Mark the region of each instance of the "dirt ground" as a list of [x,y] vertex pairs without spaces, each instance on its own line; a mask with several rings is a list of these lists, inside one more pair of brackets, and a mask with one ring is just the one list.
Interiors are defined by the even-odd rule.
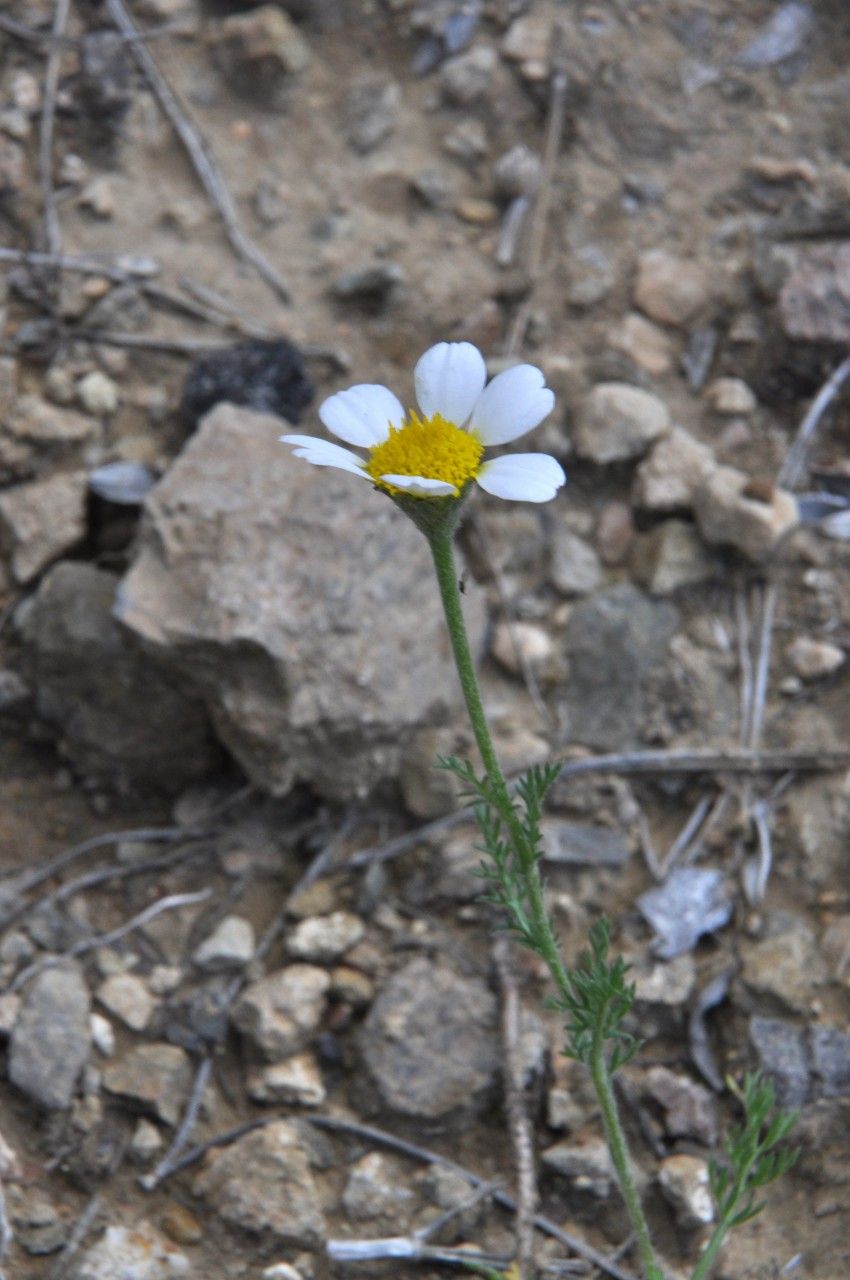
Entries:
[[[673,1131],[645,1085],[651,1067],[703,1084],[690,1020],[710,980],[730,975],[708,1023],[723,1125],[736,1114],[722,1077],[758,1065],[804,1095],[798,1167],[769,1192],[766,1212],[734,1236],[716,1274],[734,1280],[787,1276],[839,1280],[850,1262],[850,904],[847,767],[850,542],[806,527],[761,561],[712,544],[713,568],[665,593],[678,615],[625,735],[581,731],[577,613],[599,592],[647,580],[660,513],[635,498],[636,453],[606,461],[579,447],[582,399],[598,383],[630,384],[663,401],[673,422],[770,496],[810,402],[847,353],[850,301],[836,266],[850,234],[850,13],[840,1],[782,6],[762,0],[602,0],[598,3],[282,0],[292,24],[222,36],[232,18],[259,12],[238,4],[140,0],[126,10],[221,176],[240,229],[285,285],[288,298],[229,244],[222,219],[127,42],[86,73],[82,37],[114,25],[121,6],[73,0],[61,34],[47,38],[62,4],[9,0],[0,14],[0,246],[7,254],[2,344],[17,384],[2,413],[31,393],[95,423],[86,441],[2,465],[9,490],[69,470],[131,460],[164,475],[194,429],[178,407],[196,350],[251,337],[285,336],[303,351],[317,397],[298,429],[318,432],[315,403],[350,382],[383,382],[409,391],[413,362],[435,340],[469,339],[497,364],[520,356],[542,367],[559,403],[534,440],[564,461],[570,484],[550,511],[517,510],[482,498],[464,550],[489,608],[488,703],[506,710],[503,738],[522,760],[520,724],[554,756],[590,750],[738,753],[742,746],[790,753],[785,765],[750,774],[715,769],[593,775],[553,795],[552,818],[620,832],[630,853],[613,866],[551,865],[548,886],[570,958],[597,912],[607,912],[642,981],[658,967],[660,994],[646,997],[647,1043],[626,1085],[626,1116],[671,1277],[690,1275],[700,1238],[653,1187],[660,1162],[675,1153],[708,1158],[710,1143]],[[321,1106],[256,1103],[245,1088],[254,1052],[235,1029],[219,1040],[190,1146],[262,1116],[340,1115],[400,1135],[510,1188],[515,1178],[500,1105],[422,1126],[364,1100],[360,1032],[375,993],[414,955],[443,959],[496,991],[485,908],[455,885],[454,854],[474,841],[466,827],[424,833],[387,862],[346,871],[345,860],[427,821],[426,809],[406,811],[395,784],[352,806],[325,802],[300,785],[285,798],[265,798],[230,758],[182,795],[94,775],[39,706],[17,620],[51,562],[86,561],[122,573],[134,556],[133,537],[100,538],[91,524],[27,576],[14,570],[17,531],[3,514],[3,592],[0,739],[0,873],[12,892],[28,872],[93,837],[177,826],[188,832],[148,843],[125,834],[34,882],[0,940],[4,1003],[26,965],[114,929],[167,894],[210,894],[113,944],[79,953],[92,991],[123,965],[147,981],[156,966],[179,970],[166,1021],[137,1030],[113,1016],[111,1058],[93,1049],[71,1108],[44,1109],[4,1078],[0,1086],[0,1129],[15,1158],[0,1153],[12,1237],[0,1264],[9,1280],[104,1276],[83,1261],[108,1226],[148,1222],[198,1277],[438,1276],[446,1266],[400,1262],[332,1263],[315,1243],[227,1214],[189,1167],[147,1192],[138,1181],[171,1143],[176,1121],[101,1086],[108,1064],[147,1040],[184,1044],[194,1073],[206,1050],[169,1032],[200,987],[189,957],[222,919],[236,913],[262,938],[317,855],[333,840],[333,863],[286,921],[345,909],[365,922],[365,937],[342,962],[368,978],[371,996],[336,994],[308,1047],[325,1088]],[[700,866],[720,867],[732,894],[729,923],[685,950],[691,976],[678,996],[668,966],[658,966],[637,898],[653,886],[652,849],[668,851],[697,805],[728,799],[696,855]],[[378,1147],[356,1130],[323,1136],[314,1164],[326,1238],[397,1236],[435,1216],[421,1162],[396,1154],[387,1176],[412,1192],[404,1227],[394,1226],[389,1194],[355,1211],[344,1199],[353,1164]],[[529,1103],[539,1152],[598,1132],[592,1101],[557,1055],[558,1024],[545,1014],[549,1048],[535,1068]],[[614,1195],[540,1165],[540,1211],[609,1259],[628,1234]],[[848,493],[850,416],[839,386],[820,418],[796,491]],[[591,591],[559,591],[550,565],[559,526],[593,547],[601,576]],[[442,1237],[499,1255],[511,1252],[510,1216],[492,1205]],[[753,690],[766,599],[774,604],[763,725],[742,724],[741,699]],[[814,248],[827,256],[817,321],[782,288]],[[823,1028],[840,1062],[810,1058],[806,1083],[788,1062],[788,1044]],[[28,925],[68,879],[101,868],[103,880],[55,902],[34,933]],[[514,960],[525,1004],[539,1009],[543,976],[523,958]],[[155,1119],[163,1146],[146,1159],[132,1145],[140,1114]],[[104,372],[115,403],[88,408],[79,384],[94,371]],[[279,935],[243,971],[252,982],[285,962]],[[144,858],[186,849],[173,866],[127,875],[141,842]],[[530,646],[524,665],[495,642],[506,620]],[[752,1026],[762,1018],[783,1027],[781,1047],[760,1048]],[[46,101],[54,126],[49,181],[40,166]],[[67,266],[61,254],[121,268],[122,279]],[[763,894],[746,890],[746,869],[763,863],[770,850]],[[135,1261],[138,1280],[184,1272]],[[653,273],[653,251],[668,256],[671,274]],[[550,1240],[539,1262],[571,1254]],[[605,1274],[578,1257],[570,1274]],[[506,227],[524,215],[512,254]],[[0,1016],[8,1040],[17,1006]]]

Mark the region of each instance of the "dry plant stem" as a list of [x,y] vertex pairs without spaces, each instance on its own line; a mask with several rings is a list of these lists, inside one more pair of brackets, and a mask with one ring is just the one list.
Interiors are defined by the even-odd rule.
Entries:
[[533,1275],[534,1253],[534,1217],[537,1204],[537,1189],[535,1175],[533,1134],[525,1102],[523,1083],[523,1066],[519,1049],[520,1025],[520,1006],[516,977],[512,965],[512,949],[508,937],[502,933],[494,938],[492,952],[499,981],[502,1003],[501,1038],[504,1057],[504,1080],[505,1106],[514,1154],[518,1205],[515,1224],[517,1266],[521,1275]]
[[[512,844],[527,892],[531,929],[537,950],[546,963],[560,995],[568,1005],[573,990],[545,906],[536,850],[531,845],[513,803],[491,739],[465,626],[455,564],[452,533],[444,529],[429,534],[429,540],[457,670],[476,740],[486,773],[492,798]],[[606,1134],[631,1223],[636,1235],[645,1280],[661,1280],[633,1173],[608,1069],[600,1019],[593,1047],[591,1073],[602,1111]]]
[[106,0],[106,8],[122,35],[133,38],[132,51],[147,78],[163,112],[168,118],[190,158],[196,173],[223,224],[227,238],[237,256],[252,266],[284,303],[290,300],[289,290],[277,271],[241,228],[233,199],[213,156],[144,43],[123,0]]
[[48,56],[44,87],[39,142],[39,174],[42,193],[44,243],[48,253],[55,254],[61,252],[62,242],[53,185],[53,153],[55,112],[62,58],[64,50],[62,41],[70,10],[70,0],[57,0],[51,34],[53,43]]

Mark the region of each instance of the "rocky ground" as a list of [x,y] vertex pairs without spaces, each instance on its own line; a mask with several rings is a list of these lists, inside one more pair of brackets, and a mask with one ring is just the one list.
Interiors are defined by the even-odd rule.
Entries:
[[[446,1275],[461,1243],[503,1262],[513,1251],[512,1218],[498,1198],[515,1183],[503,1109],[501,1010],[518,985],[522,1104],[534,1128],[540,1209],[538,1264],[550,1274],[632,1276],[636,1270],[588,1082],[563,1056],[542,973],[522,955],[496,964],[475,872],[475,834],[434,755],[470,749],[423,542],[390,505],[343,474],[307,468],[276,443],[284,420],[316,432],[315,401],[352,381],[386,381],[409,399],[414,359],[440,338],[477,342],[495,371],[521,356],[542,366],[559,399],[534,444],[563,460],[571,482],[551,506],[515,508],[479,494],[463,535],[465,601],[495,733],[507,768],[564,757],[544,822],[549,896],[570,960],[605,911],[637,981],[635,1026],[647,1043],[622,1078],[621,1098],[658,1240],[672,1277],[687,1276],[712,1218],[706,1168],[737,1108],[724,1080],[759,1065],[800,1115],[800,1162],[723,1254],[724,1280],[844,1276],[850,1256],[850,891],[847,880],[850,569],[849,365],[850,17],[839,0],[553,3],[542,0],[291,0],[251,9],[232,2],[10,0],[0,15],[0,582],[0,962],[2,1263],[6,1277],[39,1280]],[[406,1236],[410,1261],[361,1244]]]

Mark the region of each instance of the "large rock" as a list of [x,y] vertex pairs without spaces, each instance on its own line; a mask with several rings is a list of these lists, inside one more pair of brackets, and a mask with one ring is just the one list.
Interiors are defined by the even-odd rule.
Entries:
[[194,1194],[203,1197],[227,1223],[250,1233],[267,1234],[277,1243],[310,1249],[320,1246],[324,1233],[324,1221],[317,1188],[311,1172],[309,1154],[295,1125],[279,1120],[248,1134],[224,1149],[211,1153],[193,1185]]
[[500,1057],[497,1024],[496,997],[480,980],[464,978],[423,958],[412,961],[388,980],[368,1015],[361,1035],[361,1052],[382,1104],[390,1110],[420,1121],[437,1121],[482,1104],[492,1091],[498,1077]]
[[[256,784],[282,795],[300,778],[330,797],[352,797],[397,774],[402,748],[415,729],[442,718],[458,690],[426,544],[415,528],[388,500],[354,477],[301,463],[279,444],[280,420],[224,404],[209,413],[166,477],[149,496],[137,560],[118,592],[117,616],[204,700],[219,736]],[[481,603],[468,591],[465,602],[474,637],[481,634]]]
[[70,1106],[79,1075],[88,1060],[90,1049],[90,999],[88,989],[78,967],[70,965],[46,970],[34,979],[25,996],[23,1006],[12,1032],[8,1060],[8,1072],[11,1082],[38,1104],[46,1109],[63,1109]]
[[177,789],[202,776],[216,757],[206,714],[198,698],[182,692],[174,675],[164,672],[123,634],[111,615],[118,577],[82,562],[62,562],[47,573],[36,594],[18,616],[18,627],[25,643],[28,671],[36,690],[36,705],[40,716],[60,728],[65,752],[84,772],[109,778],[126,777],[138,783]]
[[630,584],[623,584],[598,593],[594,597],[575,606],[567,627],[566,645],[571,667],[569,694],[572,739],[594,747],[615,750],[634,744],[642,726],[646,709],[646,679],[666,655],[668,644],[678,624],[678,612],[671,603],[653,601]]

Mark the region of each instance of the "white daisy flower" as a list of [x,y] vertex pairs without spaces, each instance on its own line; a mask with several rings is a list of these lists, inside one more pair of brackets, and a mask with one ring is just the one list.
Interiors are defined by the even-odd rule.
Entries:
[[318,410],[321,421],[339,440],[366,451],[367,457],[320,438],[297,434],[285,434],[280,440],[293,446],[296,455],[317,466],[332,466],[366,478],[392,496],[404,495],[426,499],[459,496],[473,480],[489,494],[505,499],[544,502],[553,498],[566,479],[562,466],[550,454],[518,453],[484,461],[484,447],[511,442],[540,424],[553,409],[554,397],[539,368],[523,363],[499,373],[486,385],[485,358],[472,343],[441,343],[427,350],[415,366],[414,377],[418,410],[407,411],[389,388],[372,384],[355,385],[326,399]]

